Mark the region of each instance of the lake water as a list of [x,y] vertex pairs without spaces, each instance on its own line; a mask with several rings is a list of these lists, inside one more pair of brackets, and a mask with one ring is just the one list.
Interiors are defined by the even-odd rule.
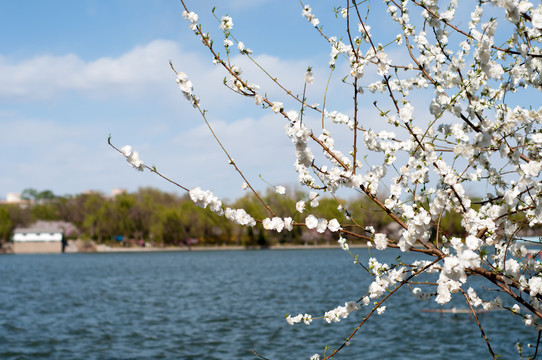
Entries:
[[[285,314],[310,313],[315,317],[347,301],[356,300],[365,293],[370,279],[344,250],[206,251],[147,253],[17,255],[0,257],[0,359],[256,359],[251,349],[269,359],[307,359],[314,353],[323,354],[325,346],[335,347],[341,344],[367,312],[363,309],[339,323],[327,324],[322,320],[315,320],[309,327],[301,323],[290,327],[283,318]],[[490,357],[476,324],[469,315],[421,312],[425,308],[439,308],[433,300],[421,302],[415,299],[406,287],[389,300],[386,313],[371,318],[347,347],[335,359],[486,359]],[[519,340],[526,344],[536,342],[536,332],[503,310],[478,315],[495,351],[505,359],[518,358],[514,345]],[[372,253],[383,261],[392,259],[401,253],[392,251],[385,253]],[[464,300],[457,296],[447,307],[465,308]],[[367,249],[354,249],[362,261],[368,258]]]

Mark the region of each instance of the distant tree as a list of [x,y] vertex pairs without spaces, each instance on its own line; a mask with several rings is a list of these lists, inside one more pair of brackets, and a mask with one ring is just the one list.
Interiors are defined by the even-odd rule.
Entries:
[[99,194],[91,193],[93,194],[85,194],[80,196],[79,202],[82,206],[84,217],[81,225],[84,233],[88,235],[89,237],[97,240],[101,243],[105,236],[111,236],[111,230],[106,234],[105,223],[107,214],[106,213],[107,211],[103,209],[106,205],[106,200]]
[[28,200],[32,200],[32,201],[36,199],[39,193],[36,189],[31,188],[27,188],[23,190],[21,194],[21,199]]
[[14,227],[14,225],[11,219],[11,215],[9,210],[8,210],[6,206],[0,206],[0,243],[7,242],[10,238],[11,233]]
[[186,239],[187,232],[182,217],[180,210],[176,208],[163,208],[160,214],[160,229],[156,232],[162,240],[165,245],[178,245]]
[[35,202],[51,201],[52,200],[56,198],[55,194],[50,190],[46,190],[40,191],[32,188],[28,188],[23,190],[21,194],[21,198],[27,200],[31,200]]
[[47,221],[62,220],[59,212],[59,208],[55,202],[51,201],[41,202],[36,203],[30,207],[30,211],[33,221],[42,220],[49,220]]

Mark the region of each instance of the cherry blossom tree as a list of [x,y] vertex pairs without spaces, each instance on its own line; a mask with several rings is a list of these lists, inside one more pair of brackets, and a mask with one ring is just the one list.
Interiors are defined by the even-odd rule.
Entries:
[[[314,354],[311,359],[330,358],[342,349],[372,315],[384,313],[387,300],[402,288],[408,288],[415,297],[445,305],[455,296],[464,298],[492,357],[496,356],[477,316],[477,309],[504,309],[533,329],[537,341],[532,358],[537,356],[541,332],[542,266],[536,254],[531,254],[520,240],[522,235],[532,233],[542,223],[542,127],[542,107],[536,107],[542,87],[542,4],[513,0],[482,0],[459,5],[457,0],[385,0],[382,12],[370,2],[349,0],[332,10],[344,24],[342,33],[328,34],[309,4],[300,3],[300,13],[329,48],[327,69],[351,89],[352,101],[347,112],[340,112],[327,106],[334,94],[329,92],[309,96],[307,91],[315,81],[314,69],[307,64],[302,95],[296,95],[258,63],[253,53],[234,32],[234,19],[216,14],[216,24],[200,24],[198,15],[191,11],[189,1],[181,0],[183,15],[192,31],[209,51],[216,66],[222,67],[227,76],[223,85],[285,121],[285,135],[291,139],[299,183],[310,191],[310,200],[292,199],[297,211],[289,217],[276,216],[273,209],[263,201],[213,131],[203,106],[187,74],[171,65],[182,93],[204,120],[246,188],[254,192],[268,213],[267,218],[257,219],[244,210],[226,207],[212,192],[175,183],[189,194],[193,202],[248,228],[260,223],[269,231],[290,231],[295,227],[305,227],[323,233],[329,230],[334,234],[339,246],[354,257],[355,262],[374,278],[366,292],[356,299],[321,314],[287,315],[286,324],[340,321],[355,312],[365,309],[360,323],[339,347],[325,354]],[[361,226],[335,194],[342,189],[363,193],[400,227],[400,236],[394,237],[370,226]],[[419,260],[409,263],[383,264],[372,258],[363,265],[349,248],[349,240],[362,239],[378,251],[394,248],[421,255]],[[229,56],[235,53],[245,56],[280,88],[288,101],[268,97],[266,91],[243,75],[243,71]],[[347,220],[319,218],[310,213],[324,193],[336,199]],[[139,155],[128,146],[118,149],[126,158],[138,170],[147,170],[172,181],[140,160]],[[483,278],[486,285],[499,291],[493,298],[483,298],[478,290],[466,285],[469,277]],[[450,233],[441,220],[449,214],[460,214],[463,234]],[[370,26],[386,16],[393,23],[395,33],[372,34]],[[368,103],[374,107],[376,114],[371,120],[360,112],[361,105]],[[349,134],[349,144],[335,142],[331,130]],[[433,274],[434,281],[418,280],[422,274]],[[284,187],[276,186],[276,193],[286,196]],[[319,105],[310,101],[317,96],[324,101]],[[482,194],[468,189],[482,189]]]

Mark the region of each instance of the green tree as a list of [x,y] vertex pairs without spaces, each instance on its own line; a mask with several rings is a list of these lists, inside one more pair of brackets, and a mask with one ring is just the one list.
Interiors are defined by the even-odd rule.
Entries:
[[10,235],[14,227],[13,222],[12,222],[9,210],[4,206],[0,206],[0,243],[2,243],[8,241],[10,237]]
[[105,211],[101,209],[105,206],[106,200],[99,194],[94,193],[90,194],[86,194],[79,196],[78,203],[82,205],[84,216],[81,226],[85,234],[91,238],[102,242],[104,234],[105,220]]

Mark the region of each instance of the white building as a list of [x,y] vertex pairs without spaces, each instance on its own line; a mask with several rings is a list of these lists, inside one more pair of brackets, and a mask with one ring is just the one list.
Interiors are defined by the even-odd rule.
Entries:
[[65,245],[64,236],[78,231],[71,223],[57,221],[39,221],[26,228],[20,227],[15,229],[12,237],[14,253],[58,253],[63,252]]
[[21,195],[20,193],[16,193],[10,192],[12,193],[7,193],[6,199],[6,203],[20,203],[21,201]]
[[29,227],[31,228],[18,228],[14,230],[13,239],[14,242],[57,242],[62,241],[63,236],[61,230],[51,229],[45,229],[35,228]]
[[6,200],[0,200],[0,204],[17,205],[22,208],[24,208],[32,204],[33,202],[34,201],[23,199],[22,200],[21,195],[20,193],[16,193],[10,192],[12,193],[7,193],[6,198]]

